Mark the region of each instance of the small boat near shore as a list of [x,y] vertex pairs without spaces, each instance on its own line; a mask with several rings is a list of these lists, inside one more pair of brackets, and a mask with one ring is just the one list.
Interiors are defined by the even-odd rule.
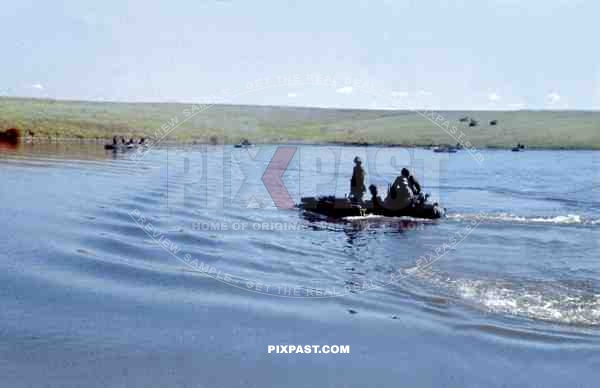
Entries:
[[239,144],[234,145],[235,148],[245,148],[254,147],[254,144],[250,143],[247,139],[243,139]]
[[437,147],[432,148],[433,152],[440,153],[455,153],[459,150],[458,149],[457,147],[449,146],[437,146]]
[[105,150],[124,151],[137,149],[139,147],[143,145],[139,144],[105,144],[104,147]]
[[519,143],[518,145],[513,147],[511,150],[513,152],[518,152],[523,151],[525,150],[525,146]]
[[144,146],[145,142],[145,138],[143,137],[139,139],[139,142],[131,138],[128,141],[126,137],[120,136],[113,136],[113,142],[109,144],[105,144],[104,147],[105,150],[122,151],[132,150]]

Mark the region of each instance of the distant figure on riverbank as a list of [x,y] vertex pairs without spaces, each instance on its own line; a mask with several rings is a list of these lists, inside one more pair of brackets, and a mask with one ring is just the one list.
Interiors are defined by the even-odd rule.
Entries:
[[35,136],[34,132],[30,130],[27,130],[26,132],[25,143],[30,144],[32,144],[34,140],[34,136]]

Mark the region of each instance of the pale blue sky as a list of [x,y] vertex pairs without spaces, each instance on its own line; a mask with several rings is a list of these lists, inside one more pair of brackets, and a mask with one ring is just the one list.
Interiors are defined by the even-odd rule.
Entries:
[[137,101],[172,101],[195,102],[228,90],[233,95],[247,90],[247,83],[269,78],[271,86],[277,83],[277,76],[298,75],[304,81],[309,73],[333,77],[343,83],[346,78],[370,84],[375,95],[345,85],[330,86],[297,84],[269,88],[230,98],[230,103],[340,107],[386,108],[393,105],[388,96],[393,95],[410,106],[437,109],[600,109],[600,51],[596,40],[600,33],[600,2],[596,0],[495,0],[429,1],[407,0],[339,1],[222,1],[208,0],[180,1],[104,0],[99,2],[67,1],[22,1],[4,2],[0,16],[0,43],[4,52],[0,77],[0,94],[68,99]]

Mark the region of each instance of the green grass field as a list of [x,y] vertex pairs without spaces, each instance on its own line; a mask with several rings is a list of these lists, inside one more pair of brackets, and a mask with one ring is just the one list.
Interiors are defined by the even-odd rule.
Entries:
[[[208,142],[212,138],[225,143],[237,143],[244,137],[256,143],[284,143],[289,142],[326,143],[330,142],[410,145],[453,144],[457,141],[426,117],[411,111],[373,110],[355,110],[254,106],[214,105],[189,118],[193,104],[84,102],[10,98],[0,98],[0,130],[16,127],[24,133],[28,130],[35,132],[35,139],[42,141],[62,139],[110,139],[114,135],[140,136],[153,137],[163,127],[171,129],[176,120],[180,125],[169,133],[167,140],[181,142]],[[537,148],[600,149],[600,112],[575,111],[438,111],[443,118],[439,123],[457,127],[456,137],[463,133],[461,140],[479,148],[488,147],[508,147],[520,143]],[[458,120],[465,115],[479,121],[475,128]],[[488,124],[492,120],[499,120],[496,126]]]

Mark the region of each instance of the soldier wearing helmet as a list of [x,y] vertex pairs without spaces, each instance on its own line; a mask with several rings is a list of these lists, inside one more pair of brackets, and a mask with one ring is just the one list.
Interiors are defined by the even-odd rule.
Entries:
[[350,188],[351,198],[355,201],[362,202],[364,192],[366,191],[366,187],[364,183],[365,177],[365,172],[362,166],[362,161],[360,157],[356,156],[354,160],[355,165],[353,171]]

